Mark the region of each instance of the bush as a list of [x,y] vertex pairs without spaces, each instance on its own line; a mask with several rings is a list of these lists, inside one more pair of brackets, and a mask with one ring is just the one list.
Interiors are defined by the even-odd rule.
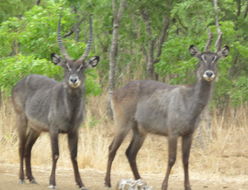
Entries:
[[[3,59],[0,60],[0,87],[1,91],[5,93],[6,95],[10,95],[11,90],[14,85],[21,79],[30,74],[38,74],[54,78],[57,80],[62,80],[63,78],[63,72],[61,67],[57,66],[55,66],[52,62],[47,60],[48,59],[43,59],[35,58],[33,55],[29,56],[25,56],[21,54],[16,55],[18,56],[11,57],[7,57]],[[98,76],[95,70],[91,69],[86,72],[87,77],[86,84],[86,93],[88,94],[97,95],[101,93],[100,85],[98,83]]]

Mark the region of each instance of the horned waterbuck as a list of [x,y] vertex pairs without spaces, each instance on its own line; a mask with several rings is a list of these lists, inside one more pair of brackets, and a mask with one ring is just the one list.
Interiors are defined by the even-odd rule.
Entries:
[[84,100],[84,72],[87,67],[95,67],[99,61],[99,57],[96,56],[86,61],[89,53],[92,42],[92,21],[90,18],[90,32],[89,39],[84,53],[78,60],[73,60],[67,53],[62,41],[60,29],[60,18],[59,20],[57,37],[61,53],[64,57],[61,57],[55,54],[51,54],[51,57],[54,64],[63,67],[64,71],[64,78],[63,82],[58,82],[48,77],[37,75],[29,75],[17,83],[12,92],[12,98],[14,107],[17,117],[17,125],[19,137],[20,174],[19,175],[20,183],[24,183],[24,174],[23,163],[25,159],[26,171],[26,178],[32,183],[36,183],[31,170],[31,150],[33,145],[39,136],[41,132],[48,132],[50,136],[52,152],[52,169],[50,177],[49,188],[55,189],[56,185],[55,173],[56,171],[56,164],[59,157],[58,136],[59,133],[66,133],[68,136],[68,142],[72,164],[74,170],[75,180],[80,189],[86,190],[79,173],[77,159],[78,131],[79,127],[83,120]]
[[170,85],[160,82],[149,80],[132,81],[125,86],[113,92],[111,103],[117,128],[116,134],[109,148],[107,168],[105,179],[105,185],[111,187],[111,166],[117,151],[130,129],[133,133],[132,140],[126,151],[126,154],[135,179],[141,179],[136,162],[136,157],[148,133],[151,133],[168,137],[168,164],[166,174],[162,184],[162,190],[167,190],[170,172],[176,160],[177,146],[178,138],[182,136],[182,157],[184,169],[184,184],[185,190],[191,190],[188,171],[188,164],[193,133],[197,127],[199,121],[199,117],[203,109],[208,103],[211,93],[213,82],[217,74],[217,63],[220,58],[228,55],[229,50],[228,45],[215,53],[207,51],[202,53],[197,50],[195,46],[191,45],[189,49],[190,53],[199,59],[199,62],[196,74],[197,80],[195,84],[190,86],[182,85]]

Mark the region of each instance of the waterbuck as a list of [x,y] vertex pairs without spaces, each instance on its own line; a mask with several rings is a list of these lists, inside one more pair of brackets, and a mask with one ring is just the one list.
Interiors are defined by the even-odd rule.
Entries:
[[160,82],[149,80],[132,81],[125,86],[113,92],[112,97],[111,104],[117,128],[116,134],[112,142],[109,147],[109,151],[106,175],[105,178],[105,185],[111,187],[111,167],[117,151],[129,131],[132,130],[133,134],[131,142],[126,151],[126,155],[135,179],[141,179],[136,162],[136,157],[146,137],[147,133],[151,133],[168,137],[168,164],[166,174],[162,184],[162,190],[167,190],[169,175],[172,168],[176,160],[177,146],[178,137],[182,137],[182,157],[185,177],[184,182],[185,190],[191,190],[188,171],[188,164],[193,133],[197,127],[199,121],[199,117],[203,109],[208,103],[210,97],[214,79],[216,78],[217,72],[216,64],[221,57],[227,57],[229,50],[228,45],[214,53],[207,51],[200,53],[194,45],[189,47],[190,53],[199,59],[199,62],[196,74],[197,80],[195,84],[191,86],[181,85],[170,85]]
[[23,165],[24,159],[26,166],[26,178],[32,183],[36,183],[31,170],[31,150],[33,145],[39,136],[41,132],[49,132],[51,142],[52,154],[52,169],[50,177],[49,188],[55,189],[56,185],[55,175],[56,169],[56,164],[59,157],[58,136],[59,133],[66,133],[68,136],[68,142],[72,164],[74,170],[75,180],[80,189],[86,190],[79,173],[77,159],[78,133],[79,127],[83,120],[84,100],[84,72],[86,68],[95,67],[99,61],[99,57],[96,56],[86,61],[89,53],[92,42],[92,21],[90,17],[90,33],[88,42],[84,53],[78,60],[73,60],[67,53],[62,41],[60,29],[61,17],[59,20],[58,27],[57,38],[61,53],[64,57],[61,57],[55,54],[51,54],[51,57],[54,64],[63,67],[64,71],[64,78],[63,82],[59,82],[47,77],[39,75],[29,75],[17,83],[12,92],[12,98],[14,107],[17,117],[17,126],[19,138],[20,173],[19,174],[20,183],[24,183],[24,172]]

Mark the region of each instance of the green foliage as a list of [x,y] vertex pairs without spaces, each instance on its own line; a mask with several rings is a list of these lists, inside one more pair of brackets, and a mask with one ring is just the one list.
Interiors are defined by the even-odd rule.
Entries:
[[176,3],[171,12],[172,16],[176,18],[177,18],[178,22],[176,24],[180,29],[185,30],[192,36],[192,35],[196,35],[202,32],[206,27],[207,26],[214,22],[214,14],[213,10],[212,3],[211,1],[201,1],[191,0],[187,0],[185,1],[181,1],[177,3]]
[[[48,1],[44,7],[40,6],[34,6],[29,10],[25,12],[22,18],[18,18],[14,17],[10,18],[1,24],[0,31],[0,46],[5,48],[0,48],[0,57],[2,57],[0,61],[0,89],[8,94],[15,83],[22,78],[32,73],[43,75],[61,80],[61,76],[62,70],[50,63],[50,54],[54,52],[59,52],[57,41],[57,26],[59,15],[63,15],[62,22],[62,27],[63,31],[68,31],[74,23],[75,15],[71,13],[70,8],[65,8],[61,9],[65,2],[54,3],[53,1]],[[101,92],[97,72],[92,69],[86,72],[87,77],[86,84],[86,92],[93,95],[97,95]],[[69,38],[63,40],[70,56],[75,59],[81,56],[85,48],[85,43],[81,42],[77,42],[74,40]],[[8,56],[13,55],[15,56]]]
[[12,57],[7,57],[0,60],[0,87],[1,89],[9,94],[9,93],[11,89],[17,82],[18,81],[24,77],[32,73],[44,75],[50,77],[54,77],[55,75],[58,80],[60,77],[61,69],[45,59],[38,59],[33,56],[26,56],[19,54],[19,55]]
[[248,91],[248,78],[245,76],[239,76],[233,83],[232,88],[229,92],[230,97],[233,105],[239,105],[243,103],[248,101],[248,95],[247,97]]
[[163,54],[161,56],[161,61],[157,64],[156,65],[156,72],[160,74],[160,76],[165,77],[171,76],[167,82],[171,84],[176,84],[183,83],[187,82],[192,79],[192,75],[189,75],[189,72],[194,68],[195,62],[194,58],[190,58],[189,52],[188,51],[188,47],[192,44],[192,40],[189,38],[180,39],[172,38],[167,41],[166,45],[163,50]]
[[94,95],[95,96],[100,95],[102,91],[101,88],[99,81],[99,77],[97,71],[94,69],[89,69],[85,71],[87,72],[86,73],[87,77],[86,75],[87,78],[85,82],[86,90],[86,94]]
[[[56,35],[58,19],[59,13],[63,14],[63,18],[62,23],[63,27],[68,29],[72,22],[72,18],[68,9],[63,9],[62,12],[57,5],[53,4],[47,4],[49,5],[45,8],[39,6],[35,6],[24,14],[23,18],[20,19],[16,18],[11,18],[2,24],[0,30],[0,38],[1,40],[0,45],[6,48],[4,51],[0,51],[0,56],[7,56],[11,54],[13,45],[17,45],[18,51],[28,55],[31,54],[37,57],[42,58],[46,57],[46,58],[50,57],[50,53],[58,50],[56,39]],[[8,38],[5,38],[7,34]],[[67,19],[67,22],[64,20]]]
[[[35,0],[9,0],[0,2],[0,85],[2,90],[9,92],[12,86],[22,77],[32,73],[36,73],[62,80],[62,71],[50,63],[50,54],[54,52],[59,53],[56,36],[57,26],[59,15],[62,15],[62,36],[70,31],[77,21],[84,19],[80,27],[80,35],[79,42],[75,42],[75,33],[63,40],[69,54],[76,59],[83,53],[88,36],[88,14],[93,15],[94,41],[91,54],[101,56],[101,61],[97,68],[86,71],[86,82],[87,92],[96,96],[101,92],[100,85],[106,88],[109,68],[108,63],[109,50],[111,42],[113,18],[112,2],[108,0],[42,0],[40,6],[35,5]],[[147,59],[145,51],[147,51],[149,42],[157,37],[161,30],[164,14],[169,15],[170,19],[170,25],[160,58],[160,62],[155,64],[155,70],[160,79],[171,84],[192,84],[195,79],[195,70],[198,60],[190,56],[187,48],[192,44],[196,45],[198,49],[202,51],[208,38],[208,27],[213,33],[214,37],[211,51],[215,51],[214,42],[217,36],[215,24],[215,14],[212,1],[184,0],[146,0],[142,1],[128,0],[124,11],[119,30],[117,77],[117,83],[133,79],[141,79],[145,76],[144,72]],[[248,64],[248,16],[245,17],[246,1],[218,0],[219,10],[219,21],[223,35],[223,45],[227,44],[230,48],[230,53],[228,57],[219,61],[218,67],[219,71],[214,93],[214,105],[223,106],[230,104],[237,106],[248,100],[247,88]],[[151,35],[148,35],[146,25],[141,15],[141,10],[145,10],[150,17]],[[238,5],[240,1],[241,8],[238,16]]]
[[0,3],[0,23],[6,20],[10,17],[15,16],[20,16],[31,7],[35,4],[35,0],[1,0]]
[[[197,60],[190,58],[187,48],[192,44],[195,44],[202,52],[208,37],[207,28],[211,30],[214,36],[213,43],[211,47],[211,51],[215,51],[214,45],[217,35],[215,24],[215,17],[212,2],[210,1],[206,2],[206,1],[187,0],[176,3],[171,12],[176,22],[171,25],[170,30],[169,37],[164,46],[160,62],[156,66],[156,72],[168,82],[173,84],[192,83],[192,75],[194,76],[192,70],[194,70]],[[227,44],[231,50],[228,57],[219,61],[218,66],[218,80],[216,81],[214,95],[214,104],[218,106],[224,106],[230,103],[231,104],[237,106],[247,101],[248,97],[247,91],[248,59],[248,52],[247,33],[247,28],[248,18],[244,18],[242,14],[238,17],[234,13],[237,7],[235,2],[227,0],[220,0],[219,3],[220,8],[219,13],[221,29],[223,33],[223,44]]]
[[[42,59],[36,58],[33,56],[26,56],[19,54],[17,56],[11,57],[7,57],[3,59],[0,60],[0,89],[6,93],[6,94],[10,94],[10,92],[13,86],[21,79],[30,74],[38,74],[50,77],[50,78],[54,78],[60,82],[63,78],[63,74],[62,76],[63,71],[61,67],[55,65],[46,59]],[[98,80],[96,71],[92,69],[91,69],[86,72],[87,73],[86,88],[86,93],[89,94],[94,95],[98,95],[101,93],[101,89],[99,83],[98,85]]]

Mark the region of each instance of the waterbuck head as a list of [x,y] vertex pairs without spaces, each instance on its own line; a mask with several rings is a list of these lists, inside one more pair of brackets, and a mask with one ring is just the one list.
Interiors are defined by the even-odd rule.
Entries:
[[210,51],[202,52],[198,51],[196,47],[193,45],[192,44],[189,48],[191,55],[197,57],[199,60],[199,65],[197,71],[197,75],[198,79],[204,79],[204,80],[209,82],[213,81],[216,77],[217,73],[217,63],[220,58],[225,57],[228,55],[229,51],[229,47],[227,46],[216,52],[208,52]]
[[98,63],[100,59],[99,56],[95,56],[87,60],[86,60],[89,54],[92,42],[93,34],[92,24],[92,20],[90,16],[90,21],[89,23],[90,27],[89,38],[85,51],[82,56],[78,59],[74,60],[68,55],[66,50],[63,44],[61,34],[61,17],[60,17],[58,25],[57,38],[58,43],[62,56],[60,56],[54,53],[51,54],[51,58],[54,64],[57,65],[62,66],[64,69],[64,80],[68,86],[72,88],[76,88],[80,87],[83,83],[84,77],[84,70],[87,68],[91,67],[95,67]]

